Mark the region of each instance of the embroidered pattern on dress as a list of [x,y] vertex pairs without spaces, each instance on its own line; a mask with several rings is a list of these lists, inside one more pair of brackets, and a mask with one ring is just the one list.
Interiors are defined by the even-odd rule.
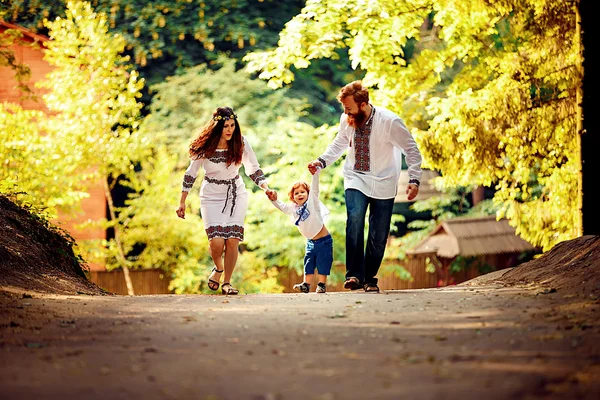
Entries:
[[372,127],[373,119],[375,112],[375,108],[373,108],[372,114],[363,128],[356,128],[354,133],[355,151],[355,161],[354,170],[361,172],[370,172],[370,148],[369,144]]
[[205,176],[205,180],[211,183],[221,185],[227,185],[227,191],[226,195],[225,204],[221,212],[224,213],[227,207],[228,202],[231,192],[232,202],[230,216],[232,216],[235,208],[237,195],[236,182],[240,175],[236,175],[234,178],[226,180],[221,180],[215,179]]
[[183,188],[187,189],[191,189],[193,186],[196,179],[197,178],[190,175],[186,174],[184,175],[183,184]]
[[217,164],[218,163],[226,163],[227,159],[224,153],[222,152],[217,153],[215,152],[212,156],[208,157],[208,161],[210,161]]
[[228,239],[231,238],[236,238],[243,242],[244,231],[244,227],[239,225],[222,226],[216,225],[214,226],[210,226],[205,229],[209,240],[216,237]]
[[257,171],[250,175],[249,174],[249,178],[257,185],[260,186],[261,183],[266,180],[266,178],[262,170],[260,169],[257,170]]

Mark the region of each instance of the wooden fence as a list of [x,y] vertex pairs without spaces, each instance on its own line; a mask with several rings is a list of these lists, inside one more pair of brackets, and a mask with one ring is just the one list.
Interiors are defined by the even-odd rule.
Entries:
[[[426,271],[426,255],[416,255],[409,258],[405,263],[405,268],[412,275],[412,280],[404,280],[391,273],[384,274],[382,271],[378,274],[379,286],[382,290],[396,290],[430,288],[438,287],[442,278],[437,272],[431,273]],[[164,294],[173,293],[168,289],[169,279],[161,270],[153,270],[129,271],[134,289],[135,295],[154,294]],[[107,291],[117,294],[126,295],[127,291],[122,270],[110,271],[90,271],[90,280]],[[303,277],[294,270],[286,268],[279,268],[279,282],[284,288],[284,294],[293,292],[293,285],[302,282]],[[451,283],[457,284],[474,278],[482,274],[476,264],[459,272],[451,274]],[[346,291],[343,287],[343,277],[345,270],[345,265],[334,265],[332,272],[342,277],[341,282],[333,283],[330,277],[327,287],[328,292]],[[505,268],[514,265],[506,265],[502,257],[487,257],[479,260],[500,268]],[[312,282],[312,288],[316,289],[316,282]]]
[[[409,256],[407,260],[403,262],[404,267],[411,274],[412,280],[404,280],[400,278],[393,273],[384,273],[385,265],[382,266],[378,275],[378,284],[381,290],[399,290],[429,288],[433,288],[443,286],[444,277],[438,271],[431,273],[426,271],[427,259],[431,254],[415,254]],[[450,273],[448,278],[449,284],[458,284],[482,275],[481,268],[485,264],[488,269],[495,270],[516,266],[517,262],[515,255],[507,254],[500,255],[490,255],[478,258],[472,265],[457,272]],[[280,270],[280,282],[284,287],[284,293],[293,292],[293,285],[302,282],[303,277],[294,271],[284,268]],[[327,290],[331,292],[344,291],[343,281],[336,283],[328,282]],[[342,265],[332,267],[332,270],[343,276],[346,268]],[[311,290],[316,283],[312,282]]]
[[[158,294],[166,294],[171,293],[168,288],[170,279],[164,274],[162,270],[154,269],[148,270],[130,271],[130,275],[135,295]],[[98,286],[110,292],[121,295],[127,295],[127,290],[122,270],[116,270],[112,271],[89,271],[90,280]]]
[[[392,290],[415,289],[436,287],[439,279],[436,273],[428,273],[425,269],[424,259],[410,259],[404,267],[413,275],[410,281],[401,279],[392,273],[384,274],[378,274],[378,284],[381,290]],[[284,287],[284,293],[293,292],[293,285],[302,282],[303,278],[301,274],[297,274],[295,270],[280,269],[279,281]],[[347,291],[343,287],[343,281],[335,283],[329,281],[327,285],[327,292]],[[345,272],[345,265],[339,265],[331,268],[337,273],[343,276]],[[312,282],[311,290],[315,288],[316,283]]]

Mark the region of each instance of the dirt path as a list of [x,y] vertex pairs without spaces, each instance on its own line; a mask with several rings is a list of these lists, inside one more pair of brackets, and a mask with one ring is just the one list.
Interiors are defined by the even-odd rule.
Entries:
[[598,399],[600,395],[600,327],[596,319],[598,299],[583,300],[537,289],[486,286],[385,292],[381,294],[349,293],[224,296],[69,296],[35,295],[31,298],[0,293],[0,391],[2,399],[249,399],[253,400],[322,399]]

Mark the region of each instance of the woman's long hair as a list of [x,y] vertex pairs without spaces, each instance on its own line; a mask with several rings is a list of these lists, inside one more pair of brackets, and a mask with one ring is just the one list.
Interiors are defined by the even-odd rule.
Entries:
[[241,129],[236,116],[231,107],[220,107],[215,110],[211,119],[200,131],[194,140],[190,143],[189,150],[189,154],[191,158],[208,158],[212,156],[217,149],[222,134],[225,121],[232,119],[234,120],[235,128],[231,139],[227,142],[228,148],[226,156],[226,162],[227,166],[232,164],[236,165],[241,163],[243,151],[243,142],[241,133]]

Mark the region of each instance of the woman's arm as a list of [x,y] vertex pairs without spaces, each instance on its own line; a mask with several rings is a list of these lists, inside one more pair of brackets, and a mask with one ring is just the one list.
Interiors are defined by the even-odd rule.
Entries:
[[179,206],[176,212],[179,218],[185,219],[185,214],[186,206],[185,202],[188,194],[188,192],[182,191]]
[[200,168],[203,164],[203,159],[193,159],[190,163],[184,175],[182,186],[182,189],[179,206],[176,212],[179,217],[183,219],[185,218],[185,208],[186,210],[185,202],[189,192],[192,188],[196,179],[198,172]]
[[265,176],[263,172],[260,168],[260,166],[256,156],[248,140],[244,137],[243,139],[244,143],[244,148],[242,156],[242,162],[244,166],[246,174],[254,183],[266,192],[270,190]]

